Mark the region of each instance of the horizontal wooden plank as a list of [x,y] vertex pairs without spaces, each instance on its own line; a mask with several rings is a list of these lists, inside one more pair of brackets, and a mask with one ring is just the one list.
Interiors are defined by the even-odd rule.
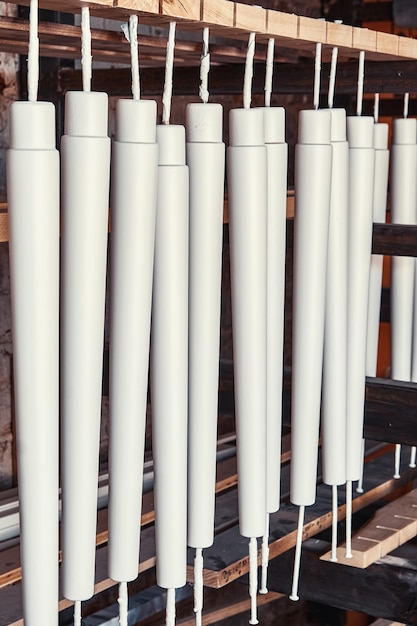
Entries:
[[[305,543],[303,547],[300,572],[299,596],[303,600],[316,602],[342,609],[355,611],[405,624],[417,624],[417,579],[415,563],[416,554],[414,549],[414,558],[409,560],[405,558],[387,556],[365,569],[356,569],[352,576],[352,570],[343,564],[320,560],[318,551],[329,544],[314,541]],[[294,552],[290,551],[273,560],[269,567],[268,588],[286,594],[290,593],[291,581],[288,572],[293,570]]]
[[[256,31],[272,37],[276,32],[275,20],[271,13],[266,18],[266,10],[258,7],[234,2],[234,28],[230,29],[230,15],[228,11],[219,10],[219,0],[205,0],[204,5],[198,0],[160,0],[158,12],[151,0],[89,0],[64,0],[59,3],[59,10],[77,13],[86,5],[90,6],[93,14],[123,20],[129,12],[134,12],[145,18],[165,21],[172,18],[186,21],[188,26],[197,29],[201,28],[201,19],[204,14],[204,24],[229,27],[229,36],[239,38],[245,33]],[[407,58],[417,58],[417,51],[412,46],[400,48],[399,36],[393,35],[388,38],[381,35],[378,43],[376,31],[355,27],[352,31],[352,45],[343,45],[344,52],[351,52],[352,56],[357,56],[358,51],[363,50],[367,51],[368,58],[392,58],[405,53]],[[279,44],[311,51],[313,45],[317,42],[335,46],[335,41],[346,42],[346,25],[340,24],[331,27],[332,36],[327,39],[326,21],[300,16],[297,35],[286,40],[282,37]],[[58,5],[56,0],[40,0],[40,8],[56,9]],[[29,5],[29,0],[20,0],[19,4]],[[273,25],[269,33],[267,26],[268,22]],[[245,19],[251,13],[254,19]],[[265,19],[256,17],[265,14]],[[209,7],[213,2],[213,9]]]
[[[355,532],[352,539],[351,555],[347,558],[345,545],[340,546],[337,551],[338,561],[346,566],[364,568],[368,567],[379,559],[416,536],[417,528],[417,490],[412,490],[411,492],[386,505],[377,511],[369,521]],[[327,552],[320,559],[330,560],[331,552]]]

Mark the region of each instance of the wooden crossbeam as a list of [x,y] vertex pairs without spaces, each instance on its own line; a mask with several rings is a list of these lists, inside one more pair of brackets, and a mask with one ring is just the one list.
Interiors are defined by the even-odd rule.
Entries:
[[[352,557],[346,558],[346,545],[340,546],[337,551],[337,558],[340,563],[352,567],[365,568],[411,539],[417,535],[417,489],[411,492],[378,510],[369,522],[356,531],[352,539]],[[330,560],[331,551],[320,557],[324,560]]]
[[[165,23],[174,19],[194,29],[207,25],[216,32],[226,29],[229,37],[235,38],[247,37],[248,33],[255,32],[261,42],[273,36],[279,38],[279,45],[293,47],[313,53],[316,42],[321,42],[329,49],[334,46],[340,47],[341,53],[356,57],[360,50],[366,51],[368,59],[376,60],[406,58],[417,59],[417,46],[412,43],[404,45],[404,38],[394,35],[356,27],[351,29],[342,24],[331,24],[317,19],[300,16],[291,17],[285,13],[225,0],[160,0],[157,9],[155,0],[63,0],[58,4],[61,11],[79,13],[82,6],[89,6],[93,14],[116,19],[125,19],[130,13],[137,13],[142,21]],[[40,8],[57,10],[56,0],[40,0]],[[29,5],[29,0],[19,0],[19,4]],[[295,20],[298,29],[295,33]]]

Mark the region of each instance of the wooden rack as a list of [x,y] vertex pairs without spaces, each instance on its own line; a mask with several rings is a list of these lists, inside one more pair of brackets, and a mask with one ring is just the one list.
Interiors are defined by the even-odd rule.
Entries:
[[[83,6],[89,6],[95,16],[124,21],[133,13],[137,13],[142,24],[165,26],[172,20],[178,21],[179,32],[176,47],[176,63],[187,67],[199,65],[202,44],[180,35],[209,25],[211,37],[231,40],[226,44],[214,41],[210,49],[214,74],[217,65],[224,63],[241,63],[245,56],[247,35],[254,31],[260,45],[256,53],[258,61],[264,61],[266,44],[270,37],[275,37],[277,50],[284,48],[304,56],[312,56],[317,42],[322,43],[324,56],[336,45],[342,58],[357,58],[359,51],[365,50],[367,60],[402,63],[417,60],[417,40],[371,30],[343,25],[224,0],[40,0],[39,5],[44,9],[78,14]],[[365,435],[376,440],[395,443],[417,444],[414,410],[417,398],[417,385],[368,378],[366,392]],[[394,567],[390,571],[394,583],[392,595],[384,597],[380,590],[388,576],[386,564],[377,564],[361,574],[361,582],[369,595],[362,598],[361,610],[372,612],[378,603],[383,604],[386,616],[417,622],[416,584],[412,564],[404,568]],[[248,572],[246,553],[247,546],[240,542],[236,524],[229,521],[231,527],[218,534],[214,547],[207,554],[206,584],[214,588],[227,586]],[[334,564],[319,561],[313,550],[307,550],[301,577],[301,595],[326,603],[326,598],[320,595],[330,592],[328,584],[320,591],[317,577],[332,581],[336,605],[346,608],[358,608],[359,600],[347,592],[351,571],[343,573],[339,565],[336,577]],[[284,503],[281,511],[273,517],[271,551],[270,586],[273,591],[287,593],[286,581],[293,557],[291,550],[295,543],[295,516],[289,505]],[[70,25],[41,23],[39,29],[41,57],[80,58],[80,28]],[[417,256],[417,227],[411,227],[375,224],[373,248],[374,253]],[[128,64],[130,60],[129,45],[121,32],[92,30],[93,58],[101,61],[110,60]],[[358,510],[387,496],[397,496],[417,479],[417,470],[405,470],[400,481],[394,481],[387,473],[381,485],[371,478],[366,494],[355,498],[354,509]],[[0,49],[23,54],[27,53],[28,21],[19,19],[0,18]],[[9,563],[5,571],[0,568],[0,586],[12,605],[19,591],[20,570],[16,550],[11,550],[2,561]],[[304,529],[304,538],[313,537],[331,525],[330,504],[321,485],[322,496],[316,507],[312,507]],[[143,530],[140,586],[154,585],[154,550],[153,529],[150,525]],[[164,64],[166,40],[146,35],[139,40],[141,58],[149,68]],[[99,514],[97,594],[108,592],[113,584],[106,575],[106,520]],[[229,490],[236,484],[235,468],[229,464],[222,479],[218,483],[218,499],[233,500]],[[0,241],[8,241],[6,206],[0,208]],[[285,378],[285,412],[288,421],[290,377],[288,371]],[[152,516],[152,502],[143,505],[147,524]],[[223,547],[237,546],[226,558]],[[381,463],[380,453],[376,453],[370,462]],[[399,595],[398,588],[404,596],[393,605],[393,597]],[[340,597],[339,590],[344,584],[344,598]],[[70,604],[63,601],[61,607],[64,611]],[[15,4],[29,5],[29,0],[25,0]],[[341,506],[339,514],[341,519],[345,510]],[[291,221],[289,221],[289,240],[291,236]],[[282,460],[288,463],[288,453]],[[414,72],[414,63],[409,72]]]
[[[141,23],[163,25],[173,20],[178,21],[179,28],[186,30],[199,29],[205,26],[210,27],[213,35],[222,36],[232,39],[246,39],[249,32],[256,32],[258,42],[266,42],[271,37],[275,37],[277,47],[292,48],[300,52],[312,52],[317,41],[322,43],[325,51],[337,46],[341,55],[349,57],[356,56],[360,50],[364,50],[368,60],[384,60],[417,59],[417,41],[406,37],[305,17],[225,0],[63,0],[59,3],[54,0],[40,0],[39,4],[41,8],[73,13],[79,13],[82,7],[89,6],[93,15],[123,21],[132,13],[138,14]],[[4,30],[10,29],[16,37],[17,31],[11,22],[1,33],[0,49],[9,49],[10,41],[5,35]],[[49,33],[40,31],[41,49],[42,53],[42,39],[53,34],[53,29]],[[56,55],[58,50],[50,47],[50,54]],[[64,32],[63,28],[55,30],[57,35]],[[119,35],[118,42],[123,41],[123,36]],[[29,0],[24,0],[21,4],[29,4]],[[126,53],[129,46],[125,40]]]

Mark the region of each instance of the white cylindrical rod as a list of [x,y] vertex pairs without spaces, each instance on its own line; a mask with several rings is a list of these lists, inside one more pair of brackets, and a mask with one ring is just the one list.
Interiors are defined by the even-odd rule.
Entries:
[[[392,256],[391,262],[391,375],[394,380],[411,381],[413,335],[414,280],[415,268],[415,258]],[[412,225],[416,223],[417,215],[417,185],[416,181],[417,161],[417,151],[416,138],[417,120],[412,118],[394,120],[393,133],[393,141],[391,149],[391,219],[392,223]]]
[[[416,325],[415,298],[415,271],[416,263],[414,258],[393,256],[391,260],[391,375],[393,379],[406,381],[417,380],[417,374],[415,364],[416,343],[415,330]],[[416,224],[417,216],[417,185],[415,175],[417,165],[416,120],[410,118],[394,119],[393,143],[391,150],[392,157],[391,172],[391,222],[401,224]],[[401,445],[396,445],[394,477],[399,479],[400,473],[400,465]]]
[[235,418],[236,422],[239,508],[239,528],[242,535],[249,538],[263,536],[265,528],[266,492],[266,361],[267,277],[266,273],[267,257],[267,152],[264,141],[264,115],[262,109],[235,109],[230,112],[230,144],[227,155],[228,173],[230,248],[234,368]]
[[55,110],[52,104],[43,102],[18,102],[11,105],[10,120],[10,149],[7,154],[7,188],[10,238],[9,250],[10,260],[14,378],[16,416],[16,438],[19,488],[23,609],[25,625],[34,626],[58,624],[58,493],[59,357],[59,154],[55,147]]
[[349,143],[349,196],[348,247],[348,280],[347,335],[348,339],[347,356],[347,441],[346,453],[347,480],[352,481],[360,480],[361,466],[365,383],[366,341],[368,306],[369,279],[371,256],[374,183],[374,122],[373,117],[352,116],[347,118],[347,135]]
[[322,420],[322,447],[323,481],[329,485],[343,485],[346,481],[346,366],[347,344],[347,290],[348,206],[349,149],[346,137],[346,114],[344,109],[331,109],[332,170],[331,175],[331,193],[328,247],[324,352],[323,361]]
[[[266,323],[267,343],[267,432],[266,455],[267,467],[266,482],[267,514],[278,511],[280,504],[281,452],[283,359],[285,284],[286,224],[286,206],[288,149],[285,140],[285,110],[281,107],[265,107],[264,111],[265,141],[267,152],[267,319]],[[262,580],[261,593],[267,593],[268,535],[263,538]],[[266,533],[269,527],[268,515]]]
[[151,346],[152,437],[155,479],[154,487],[156,550],[156,572],[158,585],[167,589],[182,587],[186,583],[187,453],[188,307],[188,231],[189,209],[189,174],[185,159],[185,130],[183,126],[157,125],[157,141],[159,150],[158,192],[156,224]]
[[110,370],[109,374],[110,394],[109,489],[109,577],[119,582],[135,580],[138,573],[143,464],[147,400],[152,289],[158,166],[158,150],[156,142],[156,102],[149,100],[118,100],[116,111],[116,139],[113,146],[112,171],[112,203],[110,310]]
[[223,110],[220,104],[188,104],[186,111],[187,142],[186,146],[190,185],[189,244],[189,271],[188,396],[188,545],[196,549],[194,589],[196,620],[201,622],[202,598],[202,548],[211,546],[214,539],[214,522],[217,434],[221,283],[225,164],[225,147],[222,141],[222,122]]
[[109,195],[110,141],[107,135],[108,94],[89,92],[68,92],[66,96],[65,131],[61,144],[62,164],[62,220],[61,361],[61,396],[63,460],[62,469],[63,511],[62,516],[63,596],[73,600],[84,600],[92,596],[94,588],[97,494],[102,379]]
[[293,316],[291,449],[292,447],[290,496],[292,504],[309,506],[315,502],[317,467],[324,333],[327,251],[331,185],[331,120],[329,110],[300,111],[298,137],[295,159],[295,195],[296,201],[294,227],[294,275]]
[[[380,310],[382,283],[383,255],[372,255],[371,260],[368,311],[366,357],[366,375],[376,377],[378,347]],[[389,162],[388,137],[388,124],[378,123],[374,126],[375,166],[373,203],[373,223],[385,223],[386,217]]]
[[280,503],[282,400],[285,283],[286,215],[287,175],[288,150],[285,141],[285,110],[281,107],[263,108],[265,129],[265,141],[267,153],[267,319],[267,455],[267,513],[278,511]]
[[216,466],[220,317],[224,182],[225,164],[225,147],[222,141],[222,107],[218,104],[189,104],[186,113],[187,145],[187,162],[189,169],[190,188],[189,283],[189,338],[188,405],[188,546],[196,548],[205,548],[212,545],[214,537],[214,510]]

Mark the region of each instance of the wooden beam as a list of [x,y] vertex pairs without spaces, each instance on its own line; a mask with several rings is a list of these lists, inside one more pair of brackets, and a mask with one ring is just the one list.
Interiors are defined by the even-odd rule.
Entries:
[[[236,2],[232,3],[234,7],[234,22],[233,29],[230,28],[229,13],[220,9],[219,0],[197,0],[160,0],[158,13],[151,11],[149,0],[123,0],[121,7],[118,0],[92,0],[87,3],[83,0],[63,0],[60,5],[61,11],[78,12],[87,4],[95,14],[116,19],[125,19],[129,12],[138,14],[143,21],[149,18],[153,24],[156,19],[165,23],[172,18],[182,20],[190,27],[200,29],[203,24],[215,27],[227,27],[229,36],[239,38],[247,36],[249,32],[256,31],[264,38],[282,34],[276,31],[276,21],[264,9]],[[344,53],[357,57],[359,50],[365,50],[368,58],[382,59],[387,58],[394,58],[398,55],[399,47],[398,37],[394,35],[388,40],[382,38],[378,47],[376,31],[353,27],[352,43],[343,48]],[[311,53],[315,43],[319,41],[329,46],[333,46],[332,39],[327,39],[327,22],[302,16],[298,20],[298,29],[296,38],[287,38],[288,47],[296,47]],[[57,4],[56,0],[40,0],[40,8],[56,9]],[[402,54],[409,58],[416,58],[412,50],[403,50]],[[267,23],[274,23],[273,32],[268,32]],[[19,0],[19,4],[28,4],[30,0]],[[284,31],[281,44],[287,35]],[[344,31],[344,24],[334,26],[340,26]],[[213,1],[213,10],[209,9]],[[334,27],[332,30],[334,38]]]
[[[342,544],[337,550],[337,560],[347,566],[363,568],[367,567],[395,549],[415,537],[417,533],[417,489],[412,491],[378,510],[368,522],[357,530],[352,537],[351,556],[346,558],[346,545]],[[322,560],[330,560],[331,550],[322,556]]]
[[[300,574],[299,595],[301,599],[320,603],[342,609],[355,611],[405,624],[417,624],[417,580],[415,568],[415,546],[412,554],[414,555],[409,561],[405,558],[388,556],[373,564],[366,569],[356,569],[353,576],[352,569],[342,564],[320,560],[320,554],[327,549],[328,543],[315,540],[314,542],[306,542],[303,546]],[[269,565],[268,589],[286,594],[290,594],[291,580],[287,573],[292,571],[294,560],[294,551],[290,551],[273,560]]]

